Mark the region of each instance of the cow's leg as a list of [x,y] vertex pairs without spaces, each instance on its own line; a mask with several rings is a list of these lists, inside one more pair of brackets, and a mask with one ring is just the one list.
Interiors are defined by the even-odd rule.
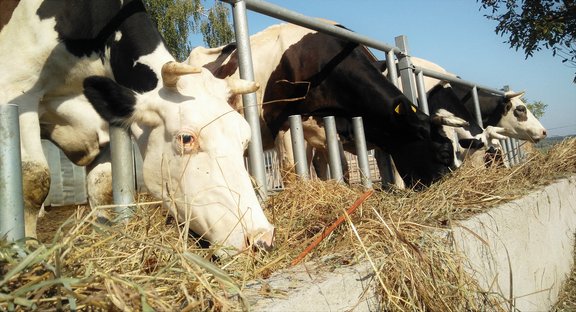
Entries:
[[36,238],[36,223],[40,209],[49,191],[50,183],[51,178],[47,161],[42,149],[39,120],[38,115],[38,105],[39,97],[35,96],[22,96],[17,100],[10,101],[13,103],[18,104],[20,113],[19,117],[22,166],[23,198],[24,203],[25,231],[25,236]]
[[279,160],[281,173],[284,178],[284,183],[288,184],[292,182],[296,179],[295,168],[295,161],[293,151],[293,147],[291,141],[290,130],[288,129],[286,130],[280,130],[275,140],[275,146]]
[[106,209],[101,207],[105,205],[110,205],[113,203],[112,182],[112,175],[111,158],[109,144],[106,147],[102,148],[100,153],[94,161],[93,161],[86,167],[87,171],[86,178],[86,186],[88,195],[88,199],[91,209],[96,209],[96,215],[99,222],[109,224],[113,219],[112,214]]
[[[321,180],[328,180],[329,176],[329,157],[328,152],[326,148],[316,148],[313,160],[313,165],[317,175]],[[339,142],[339,156],[341,160],[342,169],[343,173],[343,178],[345,183],[349,183],[350,175],[350,170],[347,159],[345,155],[343,146],[341,142]]]

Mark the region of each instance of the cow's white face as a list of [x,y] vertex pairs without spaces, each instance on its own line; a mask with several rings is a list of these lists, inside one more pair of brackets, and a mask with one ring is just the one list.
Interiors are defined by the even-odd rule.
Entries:
[[[245,119],[228,105],[228,98],[233,94],[227,81],[214,78],[210,72],[204,70],[200,73],[181,76],[177,81],[146,94],[135,95],[133,111],[122,119],[133,122],[133,130],[144,158],[143,171],[146,186],[154,196],[161,198],[179,223],[189,228],[212,243],[243,250],[249,242],[264,247],[271,247],[274,228],[265,217],[245,168],[243,155],[250,138],[250,128]],[[103,78],[88,78],[85,83],[86,95],[100,112],[103,105],[113,105],[98,98],[98,90],[110,90],[99,85],[115,83],[110,80],[102,82]],[[108,118],[115,123],[117,117]],[[130,101],[128,96],[122,102]]]
[[506,135],[512,138],[534,142],[537,142],[545,138],[547,134],[546,130],[538,120],[530,111],[521,99],[525,92],[516,93],[512,92],[507,92],[505,96],[507,101],[503,117],[497,125],[497,126],[506,129],[502,134]]

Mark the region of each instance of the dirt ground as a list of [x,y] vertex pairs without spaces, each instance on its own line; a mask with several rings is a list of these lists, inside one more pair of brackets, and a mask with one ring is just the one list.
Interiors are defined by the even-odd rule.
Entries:
[[70,217],[75,214],[77,209],[79,205],[70,205],[66,206],[51,206],[45,207],[46,214],[42,217],[38,219],[37,228],[37,232],[39,241],[46,244],[50,243],[59,227]]

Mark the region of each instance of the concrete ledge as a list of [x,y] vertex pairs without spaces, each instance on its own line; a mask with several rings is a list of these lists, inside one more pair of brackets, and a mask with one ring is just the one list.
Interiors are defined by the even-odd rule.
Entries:
[[[444,232],[440,235],[452,235],[457,246],[469,259],[468,267],[470,274],[477,279],[482,287],[502,294],[504,307],[513,305],[516,311],[547,311],[556,300],[562,282],[569,273],[573,262],[574,234],[576,230],[576,176],[559,181],[529,195],[455,225],[450,233]],[[327,272],[326,268],[313,263],[306,263],[282,272],[276,272],[269,279],[249,282],[245,291],[254,311],[380,311],[372,270],[369,264],[336,268]]]
[[506,307],[513,307],[515,311],[548,311],[555,302],[563,282],[571,270],[573,263],[574,236],[576,229],[576,176],[552,184],[541,190],[480,215],[461,223],[452,230],[456,243],[469,260],[469,271],[479,282],[481,287],[502,294]]

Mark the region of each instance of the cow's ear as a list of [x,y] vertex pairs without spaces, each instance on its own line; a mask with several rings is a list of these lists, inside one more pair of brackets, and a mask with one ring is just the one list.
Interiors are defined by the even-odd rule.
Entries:
[[416,113],[417,111],[417,107],[410,103],[403,101],[399,101],[394,107],[394,112],[399,115],[405,115],[408,113]]
[[133,115],[136,103],[136,95],[134,91],[118,84],[114,81],[106,77],[96,76],[92,76],[85,79],[83,84],[84,88],[84,94],[102,118],[112,124],[120,125]]

